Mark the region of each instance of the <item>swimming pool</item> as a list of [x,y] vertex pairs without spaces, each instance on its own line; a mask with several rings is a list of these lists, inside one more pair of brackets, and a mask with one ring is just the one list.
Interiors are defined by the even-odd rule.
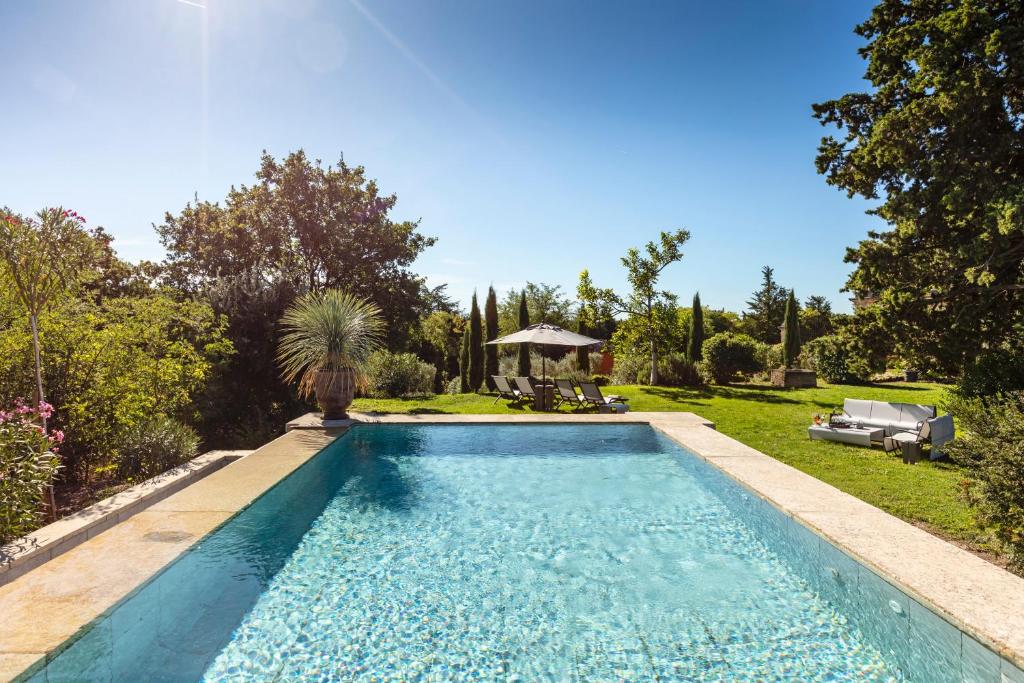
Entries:
[[644,425],[482,425],[436,426],[374,425],[353,429],[113,609],[37,674],[38,680],[192,681],[199,680],[902,680],[1000,680],[982,646],[714,468]]

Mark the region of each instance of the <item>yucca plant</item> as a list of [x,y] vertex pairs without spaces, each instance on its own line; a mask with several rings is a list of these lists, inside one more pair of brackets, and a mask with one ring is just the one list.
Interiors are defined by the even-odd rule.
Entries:
[[371,353],[380,347],[385,325],[379,308],[370,302],[343,291],[333,290],[306,293],[286,310],[281,322],[284,332],[279,343],[277,358],[286,382],[298,382],[300,396],[315,397],[323,410],[325,420],[344,418],[354,396],[355,385],[363,379],[362,371]]

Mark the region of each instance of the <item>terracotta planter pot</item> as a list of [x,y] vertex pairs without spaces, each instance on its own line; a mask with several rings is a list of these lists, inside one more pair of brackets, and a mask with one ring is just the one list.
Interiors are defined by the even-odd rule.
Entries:
[[344,419],[348,417],[346,410],[351,404],[354,398],[356,383],[355,371],[351,369],[342,369],[340,370],[324,370],[318,371],[315,384],[315,392],[318,403],[322,411],[324,420],[331,420]]

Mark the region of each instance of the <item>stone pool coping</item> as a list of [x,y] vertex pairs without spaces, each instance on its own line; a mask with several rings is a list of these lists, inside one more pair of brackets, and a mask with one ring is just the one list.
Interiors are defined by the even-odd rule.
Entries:
[[315,414],[291,422],[287,434],[110,528],[0,588],[0,681],[35,672],[92,622],[191,547],[315,455],[351,425],[379,423],[454,424],[591,423],[648,424],[724,472],[767,501],[843,549],[1004,658],[1004,681],[1024,681],[1024,674],[1008,663],[1024,666],[1024,580],[1008,572],[714,430],[713,424],[691,413],[630,413],[619,415],[566,414],[482,415],[398,415],[352,414],[353,420],[334,424],[326,430]]
[[177,467],[115,494],[20,538],[0,546],[0,586],[64,553],[88,539],[135,515],[146,508],[233,461],[250,454],[251,450],[214,450],[200,455]]

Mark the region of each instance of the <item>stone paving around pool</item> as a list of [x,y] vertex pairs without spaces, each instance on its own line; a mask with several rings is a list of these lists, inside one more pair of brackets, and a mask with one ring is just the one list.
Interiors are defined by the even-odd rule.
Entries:
[[285,435],[0,588],[0,680],[8,680],[28,670],[37,670],[69,640],[193,545],[314,456],[352,424],[395,423],[433,424],[544,423],[647,423],[737,480],[751,491],[859,560],[992,651],[971,656],[991,657],[990,668],[1011,683],[1024,683],[1024,620],[1024,580],[1008,572],[714,430],[713,424],[691,413],[630,413],[622,415],[388,415],[352,414],[353,420],[325,429],[315,414],[291,422]]

